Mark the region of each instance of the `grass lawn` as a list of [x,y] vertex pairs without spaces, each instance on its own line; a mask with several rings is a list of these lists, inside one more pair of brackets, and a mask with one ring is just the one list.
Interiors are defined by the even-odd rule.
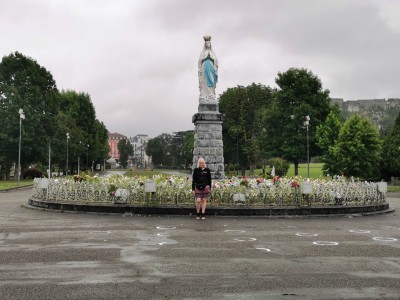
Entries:
[[[315,179],[322,178],[326,177],[323,174],[322,169],[323,163],[310,163],[310,178]],[[308,172],[307,164],[299,164],[298,172],[299,174],[302,178],[307,178]],[[291,164],[286,177],[290,177],[294,176],[294,164]]]
[[[324,178],[322,170],[323,163],[310,163],[310,178],[313,179]],[[307,164],[299,164],[299,176],[304,177],[302,178],[307,178]],[[290,167],[286,176],[286,177],[290,177],[294,176],[294,164],[290,164]],[[262,169],[256,169],[254,173],[256,177],[262,174]],[[270,175],[271,169],[267,167],[266,169],[266,173]],[[249,174],[249,170],[246,171],[247,177]],[[230,176],[227,171],[226,176],[230,177]],[[233,172],[228,172],[231,173],[235,173]],[[239,175],[241,174],[239,171]]]
[[31,179],[25,179],[20,181],[19,185],[18,185],[16,180],[8,180],[0,181],[0,190],[6,190],[11,188],[24,186],[28,186],[33,184],[33,180]]
[[400,186],[388,186],[388,192],[400,192]]

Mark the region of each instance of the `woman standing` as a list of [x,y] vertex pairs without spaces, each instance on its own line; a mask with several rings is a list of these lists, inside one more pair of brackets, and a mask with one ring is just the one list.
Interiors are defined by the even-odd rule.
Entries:
[[192,179],[192,191],[195,196],[196,210],[196,219],[205,219],[205,213],[207,200],[210,194],[211,190],[211,174],[210,170],[206,166],[205,160],[203,158],[199,158],[197,165],[197,168],[194,169]]

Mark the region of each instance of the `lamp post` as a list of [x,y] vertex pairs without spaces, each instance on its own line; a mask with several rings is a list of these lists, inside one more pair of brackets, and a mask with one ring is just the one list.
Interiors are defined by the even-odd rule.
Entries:
[[237,143],[236,147],[237,145],[236,150],[236,165],[238,169],[236,171],[236,176],[238,176],[239,172],[239,148],[238,137],[238,133],[237,135]]
[[66,135],[67,139],[67,154],[66,169],[66,174],[68,177],[68,155],[69,157],[68,150],[68,145],[70,137],[69,133],[67,131]]
[[86,167],[86,172],[88,172],[88,156],[89,144],[87,144],[87,152]]
[[310,118],[307,114],[305,117],[304,125],[306,126],[307,138],[307,175],[308,179],[310,177],[309,166],[310,163],[309,158],[309,126]]
[[20,108],[18,112],[19,112],[20,116],[20,126],[19,143],[19,147],[18,164],[18,177],[17,175],[18,181],[18,186],[20,181],[21,166],[20,168],[21,151],[21,146],[22,128],[22,120],[25,119],[25,115],[23,111],[24,110]]
[[81,145],[81,141],[79,141],[78,157],[78,176],[80,173],[80,153]]
[[49,150],[48,157],[48,165],[49,171],[48,178],[51,179],[52,172],[51,171],[51,138],[49,138],[49,148],[48,152]]

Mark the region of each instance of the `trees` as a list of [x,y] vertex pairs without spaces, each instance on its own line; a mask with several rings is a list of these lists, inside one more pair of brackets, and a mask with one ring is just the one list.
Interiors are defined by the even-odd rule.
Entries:
[[192,129],[191,131],[187,131],[184,133],[182,154],[184,161],[184,168],[191,168],[191,167],[193,163],[193,159],[194,139],[194,132]]
[[383,167],[385,172],[387,176],[400,176],[400,113],[399,113],[391,130],[384,140],[382,150],[382,155]]
[[164,133],[154,138],[149,140],[147,145],[146,152],[147,155],[152,157],[152,161],[155,166],[159,165],[170,166],[172,165],[172,162],[170,148],[170,142],[172,135]]
[[6,174],[8,174],[12,163],[16,161],[18,156],[19,120],[18,109],[23,108],[26,117],[23,123],[22,137],[23,153],[21,156],[21,165],[25,166],[29,163],[45,160],[47,151],[48,140],[55,134],[53,125],[59,110],[58,92],[55,81],[49,71],[42,67],[33,59],[25,56],[18,52],[16,52],[2,58],[0,65],[0,127],[2,132],[0,136],[0,164],[5,167]]
[[108,131],[104,123],[96,119],[95,122],[95,126],[94,147],[95,151],[93,154],[95,160],[99,161],[110,158],[109,157],[110,149],[108,142]]
[[[82,157],[82,166],[90,166],[94,163],[102,163],[108,156],[109,151],[107,130],[104,124],[97,119],[94,107],[89,94],[71,90],[59,92],[60,104],[60,110],[57,119],[58,119],[55,136],[52,142],[53,145],[54,159],[60,166],[65,166],[66,161],[65,139],[67,131],[70,135],[69,146],[69,164],[73,170],[77,170],[78,157]],[[89,149],[86,148],[89,144]]]
[[165,150],[171,154],[172,162],[172,166],[174,167],[186,169],[187,168],[191,168],[193,161],[194,136],[193,129],[188,131],[180,131],[176,133],[170,137],[169,145],[168,146],[170,150]]
[[333,174],[331,175],[339,174],[340,170],[337,164],[334,154],[334,148],[337,142],[339,135],[340,130],[342,126],[342,122],[339,110],[332,110],[329,114],[324,122],[317,127],[316,134],[316,142],[322,151],[321,160],[324,164],[323,168],[324,174]]
[[[1,172],[8,176],[12,164],[18,160],[19,118],[18,110],[22,108],[25,114],[25,119],[22,123],[22,143],[21,162],[22,170],[30,164],[42,163],[47,166],[49,142],[51,144],[52,160],[62,166],[66,166],[66,133],[70,133],[69,148],[70,165],[76,165],[79,156],[85,152],[86,146],[90,144],[90,157],[92,161],[100,162],[107,157],[108,147],[108,140],[107,131],[103,123],[97,120],[94,107],[88,94],[75,92],[71,90],[59,92],[51,73],[31,58],[25,56],[18,51],[2,58],[0,65],[0,157]],[[86,165],[92,165],[86,161]]]
[[226,90],[220,97],[219,104],[220,112],[224,115],[223,132],[224,154],[225,162],[230,163],[239,164],[242,170],[243,176],[246,169],[249,165],[250,169],[250,175],[254,175],[254,167],[260,159],[263,154],[261,148],[261,137],[263,133],[261,122],[261,115],[262,109],[268,107],[272,101],[272,89],[263,85],[254,83],[246,87],[240,86]]
[[119,141],[117,147],[119,151],[120,155],[120,162],[124,169],[125,167],[126,169],[128,162],[129,156],[132,156],[134,153],[132,144],[127,139],[123,139]]
[[173,135],[164,133],[156,137],[149,140],[147,144],[146,153],[147,155],[152,157],[152,161],[155,166],[160,166],[178,168],[190,168],[192,164],[193,159],[194,137],[194,133],[192,129],[188,131],[181,131],[177,132]]
[[338,167],[343,174],[347,176],[352,176],[370,179],[379,177],[379,167],[381,146],[381,142],[377,128],[367,119],[358,114],[354,114],[345,122],[340,130],[337,142],[334,147],[333,152]]
[[283,73],[279,73],[275,81],[279,88],[273,100],[272,105],[263,111],[263,117],[262,126],[266,131],[266,139],[264,139],[263,148],[272,156],[280,156],[295,164],[295,175],[298,175],[298,165],[301,160],[306,160],[307,156],[307,148],[306,127],[304,126],[305,116],[310,116],[309,136],[310,154],[311,156],[319,154],[320,150],[316,145],[315,133],[317,126],[325,120],[331,109],[328,90],[322,88],[322,84],[319,78],[310,71],[306,69],[292,68]]

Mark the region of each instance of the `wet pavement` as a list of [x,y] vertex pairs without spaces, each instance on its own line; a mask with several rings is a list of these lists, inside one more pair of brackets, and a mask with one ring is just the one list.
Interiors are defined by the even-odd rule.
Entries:
[[400,198],[388,198],[391,207],[397,208],[395,213],[366,217],[310,219],[271,219],[259,217],[209,217],[205,220],[197,220],[188,216],[139,216],[127,214],[112,215],[64,213],[30,209],[23,207],[32,193],[31,187],[0,194],[0,299],[400,299]]

